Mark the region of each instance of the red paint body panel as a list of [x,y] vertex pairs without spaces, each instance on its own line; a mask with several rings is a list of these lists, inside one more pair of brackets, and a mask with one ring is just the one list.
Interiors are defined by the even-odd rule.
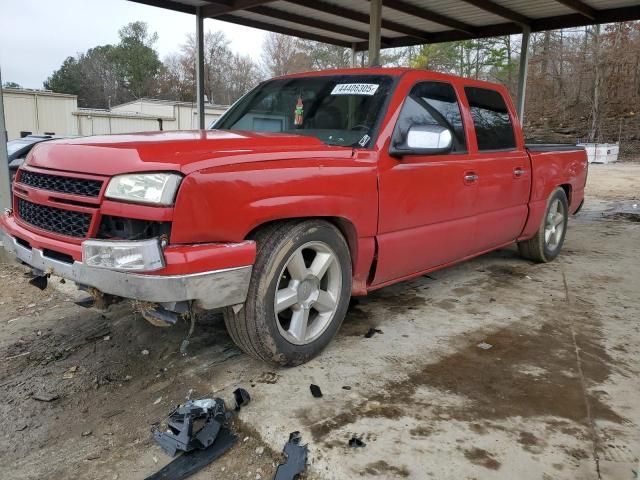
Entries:
[[[354,295],[436,269],[534,235],[540,224],[549,194],[560,185],[570,191],[570,208],[573,213],[583,200],[586,177],[586,156],[585,151],[527,152],[512,102],[503,86],[419,70],[374,68],[304,73],[299,76],[383,74],[398,77],[373,146],[367,150],[328,146],[311,136],[233,131],[184,131],[115,135],[44,142],[33,148],[24,169],[105,181],[100,197],[78,204],[79,197],[47,192],[15,183],[15,197],[50,206],[86,212],[93,214],[89,237],[94,235],[103,215],[172,222],[170,245],[165,252],[167,267],[156,274],[193,273],[253,264],[255,257],[255,243],[246,240],[252,231],[268,222],[293,218],[324,217],[335,223],[346,236],[352,253]],[[412,87],[419,81],[449,82],[453,87],[460,102],[468,152],[448,155],[392,157],[388,154],[391,136],[403,103]],[[515,130],[516,147],[510,151],[478,152],[475,130],[464,89],[467,85],[497,90],[506,101]],[[109,178],[120,173],[174,171],[184,175],[174,207],[154,207],[107,200],[103,193]],[[81,259],[81,240],[41,231],[11,216],[0,219],[0,227],[40,248],[48,248]],[[469,172],[478,175],[477,181],[467,182],[464,178]]]
[[[256,250],[255,242],[249,241],[244,241],[236,244],[222,243],[212,243],[193,245],[173,245],[166,248],[164,252],[166,264],[165,268],[148,273],[152,275],[173,275],[199,273],[251,265],[255,262]],[[30,226],[26,227],[14,216],[2,215],[0,219],[0,228],[14,237],[27,242],[33,248],[53,250],[70,256],[76,261],[82,261],[82,249],[81,244],[55,239],[37,232]]]

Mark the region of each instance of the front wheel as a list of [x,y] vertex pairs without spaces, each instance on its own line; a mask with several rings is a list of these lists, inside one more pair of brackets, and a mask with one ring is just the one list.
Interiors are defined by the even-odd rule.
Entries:
[[351,289],[351,259],[347,243],[338,229],[330,223],[319,219],[299,222],[285,222],[265,227],[255,237],[258,250],[246,302],[240,307],[227,307],[224,312],[226,326],[234,342],[245,352],[264,361],[285,366],[299,365],[316,356],[330,341],[339,329],[347,310]]
[[519,252],[524,257],[537,262],[544,263],[549,262],[556,258],[559,254],[563,245],[566,233],[568,220],[568,203],[565,191],[561,188],[557,188],[548,199],[547,208],[539,229],[533,238],[518,243]]

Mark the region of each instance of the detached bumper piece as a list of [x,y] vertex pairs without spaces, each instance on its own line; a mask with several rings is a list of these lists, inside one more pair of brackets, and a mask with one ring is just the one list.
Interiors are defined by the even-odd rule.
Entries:
[[[153,437],[168,455],[175,456],[179,451],[184,453],[159,471],[145,479],[156,480],[164,479],[179,480],[187,477],[203,468],[218,458],[227,451],[237,442],[237,437],[224,425],[233,416],[233,412],[226,409],[223,399],[202,399],[190,401],[180,406],[171,412],[166,421],[166,428],[162,430],[157,426],[152,427]],[[251,400],[247,391],[243,389],[237,389],[234,393],[236,402],[235,411],[239,410]],[[199,426],[196,430],[195,425]]]
[[274,480],[295,480],[299,475],[303,473],[306,468],[308,453],[308,445],[300,446],[301,438],[300,432],[296,431],[291,433],[288,442],[286,443],[283,451],[286,457],[286,462],[278,466]]
[[[162,431],[156,428],[151,429],[156,441],[168,455],[173,456],[179,451],[190,452],[197,449],[203,450],[209,447],[214,441],[226,419],[226,412],[224,402],[220,399],[206,399],[190,401],[174,410],[168,417],[166,430]],[[204,421],[203,426],[195,432],[192,430],[196,421]]]

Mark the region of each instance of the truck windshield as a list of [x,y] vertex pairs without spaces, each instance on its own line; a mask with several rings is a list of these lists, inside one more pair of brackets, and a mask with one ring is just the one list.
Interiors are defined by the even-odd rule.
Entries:
[[392,77],[379,75],[336,75],[278,79],[263,83],[236,103],[213,127],[218,129],[290,133],[315,137],[330,145],[368,147],[375,133],[384,104],[390,93],[393,84]]

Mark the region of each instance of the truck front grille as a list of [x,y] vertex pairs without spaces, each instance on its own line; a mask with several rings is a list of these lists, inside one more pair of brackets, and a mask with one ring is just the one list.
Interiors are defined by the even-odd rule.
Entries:
[[38,173],[26,170],[22,170],[19,179],[19,183],[36,188],[46,190],[62,193],[90,197],[99,197],[103,182],[99,180],[81,179],[62,176]]
[[32,203],[21,198],[17,198],[18,216],[25,222],[38,228],[62,235],[82,238],[87,237],[92,217],[92,214],[61,209]]

